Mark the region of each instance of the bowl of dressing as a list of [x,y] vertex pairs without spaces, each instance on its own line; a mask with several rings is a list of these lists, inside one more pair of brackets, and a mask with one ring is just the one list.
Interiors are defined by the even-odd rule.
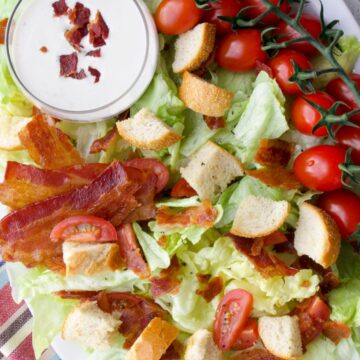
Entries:
[[[58,16],[54,11],[54,0],[20,0],[9,19],[6,35],[6,49],[8,64],[13,78],[26,97],[43,111],[59,119],[83,122],[92,122],[113,117],[127,109],[140,98],[150,83],[156,70],[158,55],[158,34],[151,14],[142,0],[82,0],[77,3],[87,9],[87,16],[90,12],[90,24],[94,23],[99,12],[109,32],[100,46],[94,39],[98,29],[85,24],[80,30],[87,33],[76,45],[64,36],[67,31],[80,28],[82,13],[73,11],[72,23],[68,12],[77,7],[75,0],[66,0],[67,12]],[[76,73],[70,73],[75,65],[67,63],[69,59],[74,60],[74,55],[76,59]]]

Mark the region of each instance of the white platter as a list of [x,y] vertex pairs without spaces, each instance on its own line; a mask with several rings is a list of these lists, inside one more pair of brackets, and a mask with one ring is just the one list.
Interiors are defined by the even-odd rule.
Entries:
[[[339,27],[348,35],[356,35],[360,40],[360,28],[353,15],[343,0],[322,0],[325,8],[325,15],[327,22],[336,19],[340,20]],[[64,341],[58,336],[52,343],[53,347],[62,360],[87,360],[89,356],[76,344],[69,341]],[[319,14],[320,5],[318,0],[310,0],[306,12],[315,14]],[[360,73],[360,60],[355,68],[356,72]],[[6,212],[0,207],[0,219]],[[13,283],[11,274],[9,272],[10,283]]]

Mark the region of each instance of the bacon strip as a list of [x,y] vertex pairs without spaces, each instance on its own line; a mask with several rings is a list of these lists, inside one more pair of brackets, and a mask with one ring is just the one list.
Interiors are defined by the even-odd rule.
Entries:
[[94,141],[91,146],[90,149],[90,154],[94,154],[98,153],[102,151],[106,151],[112,146],[116,143],[119,138],[119,134],[115,125],[111,130],[109,130],[105,136]]
[[204,289],[197,289],[196,294],[204,298],[207,303],[208,303],[213,300],[216,296],[222,292],[224,285],[223,281],[221,277],[215,277],[209,281]]
[[277,139],[262,139],[259,147],[255,156],[255,162],[262,165],[270,167],[278,167],[276,166],[286,167],[290,160],[294,149],[294,145],[285,141]]
[[79,153],[73,145],[70,140],[63,132],[52,125],[49,125],[45,116],[40,114],[34,116],[32,120],[23,128],[19,134],[19,137],[23,146],[27,149],[31,158],[40,166],[47,169],[57,169],[69,166],[84,164],[84,161]]
[[151,287],[150,291],[153,298],[156,298],[169,293],[174,294],[178,292],[181,281],[179,280],[180,266],[179,262],[175,254],[171,259],[171,263],[168,268],[161,271],[159,276],[151,278]]
[[144,259],[142,252],[132,227],[129,223],[121,226],[118,230],[118,242],[120,249],[120,255],[124,262],[124,266],[131,270],[141,278],[148,278],[150,275],[150,271],[146,262]]
[[217,210],[212,205],[209,201],[204,201],[201,205],[193,207],[189,207],[178,211],[168,207],[162,207],[158,209],[156,220],[159,225],[170,227],[183,227],[192,225],[196,225],[207,228],[213,226],[217,216]]
[[5,18],[0,21],[0,45],[3,45],[5,42],[6,27],[7,25],[8,20],[9,19]]
[[225,122],[224,117],[213,117],[204,115],[204,120],[206,123],[209,129],[214,130],[215,130],[226,127],[225,126]]
[[259,251],[257,255],[253,255],[253,239],[244,238],[240,237],[230,234],[226,235],[233,240],[235,247],[251,261],[255,267],[258,272],[260,272],[263,277],[267,278],[277,276],[293,276],[300,270],[289,267],[272,253],[263,248]]
[[111,221],[114,226],[119,226],[123,220],[138,204],[133,196],[140,184],[131,182],[126,170],[119,162],[115,161],[94,181],[89,185],[72,191],[31,205],[11,213],[0,221],[0,245],[2,245],[2,254],[5,261],[20,261],[28,267],[43,265],[56,271],[62,271],[64,267],[62,256],[61,242],[51,242],[49,236],[52,229],[56,224],[68,217],[78,215],[95,215]]

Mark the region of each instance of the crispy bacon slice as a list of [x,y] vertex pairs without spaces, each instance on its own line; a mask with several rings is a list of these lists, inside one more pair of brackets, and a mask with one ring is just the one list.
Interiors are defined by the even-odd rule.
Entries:
[[341,340],[345,338],[349,338],[351,334],[351,330],[346,324],[333,321],[328,321],[324,323],[323,330],[323,334],[336,344],[338,344]]
[[92,50],[86,53],[86,56],[97,57],[101,57],[101,49],[95,49],[97,50]]
[[109,29],[105,21],[104,20],[100,11],[97,11],[96,15],[95,20],[90,22],[88,26],[89,34],[89,40],[92,45],[96,48],[96,47],[100,47],[106,44],[106,39],[108,38],[109,34]]
[[60,76],[64,77],[68,77],[74,74],[76,74],[77,70],[78,61],[78,57],[77,53],[73,52],[72,54],[65,55],[61,55],[59,59],[60,63]]
[[269,251],[263,248],[256,255],[252,255],[253,239],[244,238],[240,237],[230,234],[226,235],[233,240],[235,247],[251,261],[254,265],[257,271],[261,273],[263,277],[267,278],[275,276],[293,276],[300,270],[292,268],[288,266]]
[[71,190],[88,184],[92,181],[106,168],[106,164],[93,164],[79,165],[72,167],[59,170],[46,170],[34,167],[30,165],[26,165],[15,162],[8,162],[6,170],[4,182],[0,184],[0,202],[8,206],[13,209],[18,209],[31,204],[45,199]]
[[89,65],[88,70],[93,77],[95,77],[94,83],[95,83],[99,82],[101,75],[100,71],[90,66]]
[[276,187],[288,190],[300,188],[302,185],[297,179],[293,172],[281,167],[276,167],[272,168],[253,170],[246,170],[247,175],[251,176],[256,178],[267,185],[271,187]]
[[168,207],[163,207],[159,208],[157,213],[156,220],[158,224],[163,226],[170,227],[181,227],[193,225],[196,225],[207,228],[213,226],[214,223],[218,214],[216,208],[213,207],[210,201],[205,200],[201,205],[193,207],[189,207],[178,211]]
[[5,42],[6,27],[7,25],[8,20],[9,19],[5,18],[1,20],[0,21],[0,45],[3,45]]
[[54,10],[54,16],[59,17],[57,16],[61,16],[67,14],[68,6],[65,0],[58,0],[53,3],[52,6]]
[[161,271],[159,276],[151,278],[151,289],[150,289],[152,297],[155,298],[169,293],[174,294],[178,292],[179,288],[181,282],[179,278],[180,268],[180,264],[175,254],[171,259],[171,263],[168,268]]
[[213,117],[204,115],[204,120],[206,123],[209,129],[214,130],[215,130],[226,127],[225,126],[225,122],[224,117]]
[[90,154],[94,154],[98,153],[102,151],[107,151],[110,147],[114,146],[119,138],[119,134],[115,125],[111,130],[108,131],[106,135],[101,138],[98,139],[93,142],[90,148]]
[[217,295],[221,293],[224,287],[224,285],[223,281],[221,277],[215,277],[209,281],[204,289],[197,289],[196,294],[204,298],[207,303],[208,301],[208,303],[214,299]]
[[53,227],[58,223],[68,217],[78,215],[96,215],[112,222],[114,226],[119,226],[123,220],[138,204],[133,196],[140,184],[130,181],[127,171],[117,160],[109,166],[89,185],[55,197],[41,201],[11,213],[0,221],[0,245],[2,245],[2,254],[5,261],[20,261],[28,267],[43,265],[56,271],[62,271],[64,267],[62,256],[61,242],[54,243],[50,241],[49,235]]
[[281,359],[273,355],[266,350],[264,349],[258,348],[254,348],[252,349],[243,351],[234,355],[229,359],[234,360],[281,360]]
[[137,240],[131,224],[126,224],[121,226],[118,230],[118,239],[117,243],[119,244],[120,252],[121,257],[124,262],[124,266],[131,270],[141,278],[148,278],[150,275],[150,271],[146,262],[144,259],[142,252]]
[[46,117],[40,114],[33,117],[32,121],[28,123],[26,127],[21,130],[19,137],[22,144],[28,151],[31,158],[40,166],[47,169],[57,169],[69,166],[84,164],[84,161],[79,153],[65,134],[54,126],[48,124]]
[[71,23],[80,27],[83,27],[88,25],[90,21],[90,18],[91,12],[89,8],[85,7],[82,3],[76,2],[74,8],[70,9],[68,12],[68,16]]
[[278,167],[276,166],[286,167],[290,160],[294,149],[294,145],[285,141],[277,139],[262,139],[259,147],[255,156],[255,162],[262,165],[270,167]]

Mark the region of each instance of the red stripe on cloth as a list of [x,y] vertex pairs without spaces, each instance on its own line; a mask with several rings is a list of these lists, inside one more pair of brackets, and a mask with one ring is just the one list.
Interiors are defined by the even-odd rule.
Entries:
[[19,304],[17,304],[13,301],[11,293],[11,288],[9,284],[6,284],[0,291],[0,326],[4,324],[23,304],[23,301]]
[[8,360],[35,360],[35,357],[34,352],[32,346],[32,337],[30,333],[21,344],[8,356]]

